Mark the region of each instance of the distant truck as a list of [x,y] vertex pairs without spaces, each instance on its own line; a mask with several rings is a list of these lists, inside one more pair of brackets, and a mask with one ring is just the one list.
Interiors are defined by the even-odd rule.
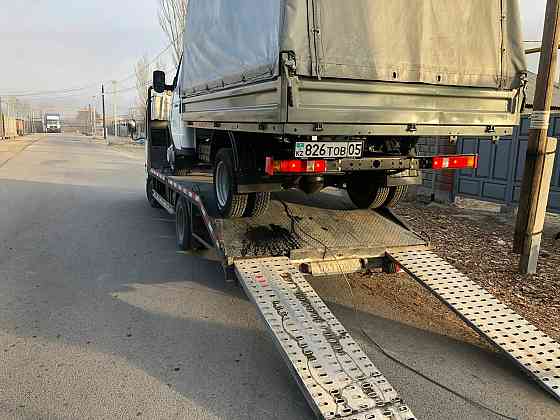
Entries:
[[52,113],[46,113],[45,116],[45,128],[47,133],[61,133],[61,118],[60,114]]
[[[433,169],[414,155],[419,136],[445,136],[453,143],[459,137],[498,137],[510,134],[518,121],[525,94],[526,72],[518,0],[243,0],[193,0],[189,0],[182,62],[172,84],[167,86],[164,72],[155,72],[148,105],[148,167],[179,175],[204,166],[211,168],[218,212],[224,217],[252,216],[266,209],[272,192],[296,187],[310,194],[327,187],[344,188],[358,208],[379,208],[395,205],[406,193],[409,185],[421,183],[421,169]],[[455,169],[476,167],[477,158],[437,159],[438,165]],[[154,112],[163,109],[162,101],[172,105],[169,113]]]

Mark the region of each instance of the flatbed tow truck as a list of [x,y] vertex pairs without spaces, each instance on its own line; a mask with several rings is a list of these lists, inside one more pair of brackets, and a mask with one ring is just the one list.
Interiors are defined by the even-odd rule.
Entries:
[[560,345],[438,256],[432,251],[428,240],[408,227],[389,210],[357,210],[338,190],[326,191],[309,197],[298,192],[286,191],[275,196],[267,213],[258,217],[234,219],[219,218],[212,188],[212,170],[199,168],[184,176],[173,176],[171,169],[150,167],[148,156],[147,179],[147,197],[153,207],[162,207],[176,218],[177,243],[181,249],[208,249],[223,265],[228,281],[237,280],[257,308],[295,380],[318,418],[355,420],[388,419],[412,420],[416,418],[390,383],[376,367],[305,279],[305,275],[316,276],[357,272],[365,268],[381,268],[388,273],[403,270],[444,303],[467,324],[532,378],[555,398],[560,400]]

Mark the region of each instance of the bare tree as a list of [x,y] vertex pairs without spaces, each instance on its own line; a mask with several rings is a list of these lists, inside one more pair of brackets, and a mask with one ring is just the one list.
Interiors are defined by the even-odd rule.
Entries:
[[152,69],[153,71],[158,70],[165,71],[169,70],[172,66],[165,64],[166,60],[163,60],[160,58],[153,64]]
[[160,6],[160,10],[158,15],[160,25],[171,43],[173,47],[175,65],[178,65],[183,52],[183,34],[185,29],[187,9],[188,0],[159,0]]
[[145,55],[141,58],[140,58],[135,66],[136,82],[137,95],[138,105],[139,108],[145,108],[147,101],[148,92],[148,88],[151,82],[150,68],[150,64],[148,59]]

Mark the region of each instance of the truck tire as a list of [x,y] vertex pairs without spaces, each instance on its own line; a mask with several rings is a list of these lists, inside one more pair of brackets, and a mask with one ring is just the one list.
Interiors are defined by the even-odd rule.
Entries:
[[214,164],[213,179],[214,193],[218,210],[221,215],[225,218],[234,218],[243,217],[247,207],[248,199],[248,194],[240,194],[236,193],[236,184],[234,162],[232,149],[224,148],[219,150],[216,156]]
[[246,209],[243,217],[257,217],[265,214],[268,210],[270,204],[271,198],[271,192],[259,192],[257,193],[250,193],[248,196],[248,200]]
[[358,175],[355,175],[350,177],[347,183],[347,192],[352,202],[360,209],[375,209],[383,207],[387,201],[389,196],[390,190],[388,187],[380,186],[372,182],[372,180],[367,177]]
[[184,198],[181,197],[177,202],[176,207],[176,232],[177,244],[178,248],[184,251],[192,250],[192,236],[190,216],[189,212],[189,208]]
[[149,176],[146,181],[146,193],[147,199],[152,208],[162,208],[158,201],[155,199],[152,193],[153,189],[153,179]]
[[386,207],[394,207],[404,198],[405,198],[408,192],[408,185],[399,185],[401,186],[390,187],[389,194],[387,200],[384,205]]

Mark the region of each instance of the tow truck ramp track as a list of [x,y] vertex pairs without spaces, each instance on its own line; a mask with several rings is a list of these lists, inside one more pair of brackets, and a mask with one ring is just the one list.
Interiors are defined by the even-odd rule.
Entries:
[[539,330],[528,321],[502,303],[498,299],[432,252],[427,250],[409,250],[407,251],[389,251],[388,255],[410,275],[447,305],[478,333],[499,349],[526,372],[557,399],[560,400],[560,344]]
[[318,418],[327,420],[334,419],[361,420],[382,419],[415,420],[414,415],[402,401],[395,390],[373,364],[301,274],[286,257],[237,260],[235,264],[238,277],[246,293],[256,305],[281,353],[305,396]]

